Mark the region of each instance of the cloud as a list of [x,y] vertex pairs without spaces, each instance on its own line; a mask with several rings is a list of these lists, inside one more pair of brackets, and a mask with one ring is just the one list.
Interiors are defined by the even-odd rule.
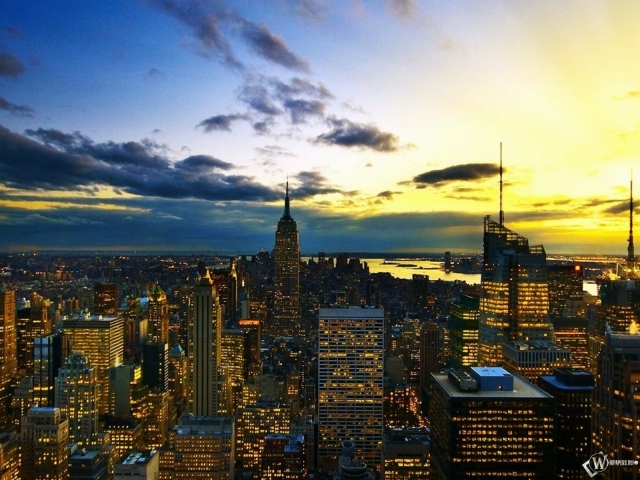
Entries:
[[14,104],[6,100],[4,97],[0,96],[0,110],[4,110],[9,112],[10,114],[18,116],[33,117],[34,111],[32,108],[24,105],[20,105]]
[[260,155],[267,156],[276,156],[295,157],[296,155],[279,146],[275,145],[267,145],[263,147],[255,147],[256,152]]
[[418,6],[417,0],[386,0],[387,5],[392,14],[401,19],[405,19],[412,18],[417,10]]
[[279,198],[279,193],[259,183],[252,177],[224,173],[233,169],[233,165],[210,156],[198,155],[172,162],[162,155],[164,147],[147,140],[139,142],[110,142],[96,143],[80,133],[67,134],[56,130],[39,129],[27,131],[29,135],[42,141],[42,143],[0,127],[0,181],[7,187],[31,191],[55,189],[60,190],[107,186],[135,195],[177,199],[196,198],[209,201],[271,201]]
[[274,100],[272,94],[266,86],[257,84],[247,84],[240,90],[239,99],[247,105],[251,109],[255,111],[266,115],[273,116],[283,113],[274,103]]
[[640,90],[632,90],[619,95],[613,97],[617,100],[634,99],[640,98]]
[[333,117],[328,119],[328,123],[334,128],[331,131],[318,136],[312,141],[315,143],[321,143],[329,145],[334,145],[351,148],[370,149],[381,152],[393,152],[399,149],[398,142],[398,138],[393,134],[379,130],[376,126],[354,123],[347,119],[338,119]]
[[431,185],[440,185],[456,181],[465,181],[478,180],[492,177],[498,174],[500,169],[499,165],[488,163],[478,163],[476,164],[470,164],[456,165],[439,170],[433,170],[420,174],[413,178],[413,182],[420,186]]
[[162,73],[158,68],[154,67],[153,67],[149,69],[147,73],[147,76],[152,77],[156,76],[160,76]]
[[236,114],[231,114],[229,115],[216,115],[204,120],[196,126],[198,127],[202,127],[205,132],[220,131],[220,130],[229,131],[231,130],[231,124],[239,120],[244,120],[248,118],[244,115]]
[[5,77],[16,78],[21,75],[25,72],[25,68],[21,61],[16,57],[8,53],[0,52],[0,77],[4,76]]
[[325,105],[323,102],[316,100],[308,100],[297,99],[293,100],[288,100],[284,102],[284,106],[290,114],[292,124],[298,124],[305,123],[307,118],[311,116],[320,117],[324,117]]
[[291,52],[282,38],[272,34],[264,24],[257,24],[248,21],[244,21],[242,35],[252,50],[260,56],[288,69],[309,72],[309,67],[308,62]]
[[318,195],[323,195],[327,194],[340,193],[353,196],[354,192],[345,192],[339,187],[329,184],[327,179],[322,173],[311,171],[302,171],[292,177],[297,181],[298,185],[292,190],[291,197],[306,198]]

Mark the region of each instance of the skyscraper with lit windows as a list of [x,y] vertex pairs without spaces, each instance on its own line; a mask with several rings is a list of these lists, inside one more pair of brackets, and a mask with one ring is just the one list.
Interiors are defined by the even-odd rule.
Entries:
[[9,426],[10,420],[11,393],[10,391],[12,378],[17,374],[18,360],[17,362],[16,335],[16,301],[15,290],[9,289],[5,287],[0,287],[0,428]]
[[153,291],[149,294],[148,309],[148,322],[147,341],[151,343],[168,343],[169,339],[168,329],[169,325],[169,307],[166,294],[160,286],[156,285]]
[[219,373],[222,331],[222,318],[218,294],[207,271],[195,288],[193,307],[193,327],[190,333],[190,346],[189,350],[190,360],[189,365],[192,383],[192,413],[197,416],[211,416],[217,414],[219,405]]
[[99,397],[98,404],[100,414],[108,414],[110,389],[109,382],[109,369],[123,364],[124,348],[124,319],[120,316],[93,316],[78,317],[63,321],[63,333],[68,336],[71,351],[80,352],[87,357],[91,365],[96,368],[99,386],[98,393]]
[[287,181],[284,213],[278,222],[273,253],[274,257],[274,312],[273,325],[267,325],[267,332],[271,335],[299,336],[301,332],[301,321],[299,291],[300,261],[299,234],[297,228],[297,224],[290,213],[290,203],[288,185]]
[[548,287],[546,269],[546,253],[543,246],[530,246],[528,239],[508,229],[501,223],[495,222],[487,216],[484,222],[484,250],[481,286],[478,351],[478,361],[480,365],[493,366],[503,365],[503,343],[507,342],[536,340],[553,341],[553,331],[548,318]]
[[95,368],[91,366],[87,358],[81,354],[75,353],[67,358],[55,381],[55,405],[69,421],[69,441],[77,444],[82,447],[86,447],[92,443],[94,435],[98,433],[99,421],[97,400],[98,396],[98,382]]
[[20,475],[21,480],[66,480],[68,476],[68,461],[69,423],[59,408],[47,407],[32,407],[23,419],[21,427],[21,451],[22,457]]
[[319,313],[318,388],[319,468],[324,469],[335,469],[342,450],[342,443],[346,440],[353,440],[358,458],[373,468],[380,470],[383,434],[383,376],[384,354],[384,309],[378,308],[347,307],[343,308],[321,308]]

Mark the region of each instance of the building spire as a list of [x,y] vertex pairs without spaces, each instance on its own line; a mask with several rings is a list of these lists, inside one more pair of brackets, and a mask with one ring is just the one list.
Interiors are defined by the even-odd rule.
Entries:
[[290,204],[289,193],[288,180],[288,176],[287,178],[286,187],[285,206],[284,213],[284,217],[289,218],[290,216]]
[[630,276],[633,276],[635,272],[635,263],[636,263],[634,250],[633,233],[633,207],[634,209],[633,200],[633,173],[631,173],[630,188],[629,213],[629,228],[628,249],[627,264],[629,271]]
[[499,171],[500,181],[500,197],[499,201],[500,205],[499,216],[499,223],[501,226],[504,225],[504,221],[503,198],[503,175],[502,152],[502,142],[500,142],[500,167]]

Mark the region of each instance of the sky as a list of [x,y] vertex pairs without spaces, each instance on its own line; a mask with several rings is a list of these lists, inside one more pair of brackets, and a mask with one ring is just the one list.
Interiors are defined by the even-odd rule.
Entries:
[[67,250],[254,252],[273,249],[276,224],[282,214],[287,180],[302,252],[481,252],[484,216],[498,219],[500,156],[502,143],[504,224],[552,253],[627,254],[630,184],[640,153],[640,2],[580,0],[493,1],[343,0],[102,0],[33,1],[6,0],[0,22],[0,251]]

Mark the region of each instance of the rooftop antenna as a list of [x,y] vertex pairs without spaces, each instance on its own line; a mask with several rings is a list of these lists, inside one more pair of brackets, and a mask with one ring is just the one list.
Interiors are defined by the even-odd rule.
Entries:
[[504,221],[503,200],[503,175],[502,152],[502,142],[500,142],[500,168],[499,172],[500,178],[500,200],[499,223],[501,226],[504,225]]
[[634,273],[633,271],[635,268],[635,258],[633,236],[633,169],[631,169],[630,189],[629,212],[629,227],[628,250],[628,255],[627,260],[628,266],[631,271],[630,273]]
[[286,187],[285,206],[284,216],[289,218],[290,214],[290,205],[289,192],[288,181],[288,177],[287,175]]

